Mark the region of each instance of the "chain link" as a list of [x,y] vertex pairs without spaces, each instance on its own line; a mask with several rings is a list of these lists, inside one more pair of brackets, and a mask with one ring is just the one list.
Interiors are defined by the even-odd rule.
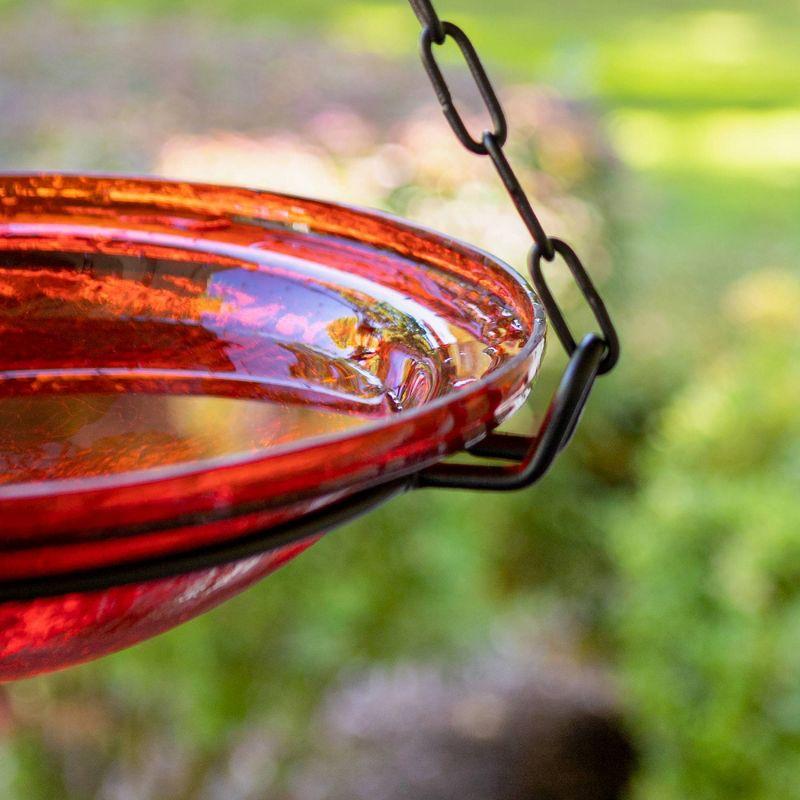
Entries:
[[[443,111],[455,134],[464,147],[477,155],[487,155],[488,151],[482,139],[476,139],[468,131],[459,112],[455,106],[449,88],[435,57],[434,50],[434,35],[431,27],[425,26],[420,39],[422,60]],[[450,37],[456,42],[471,73],[492,120],[494,127],[492,135],[501,148],[507,139],[507,124],[503,110],[475,49],[468,37],[459,27],[449,22],[442,22],[445,38]]]
[[[467,34],[455,24],[441,20],[430,0],[408,0],[422,26],[420,41],[421,58],[446,118],[461,144],[471,152],[490,158],[533,241],[528,260],[534,285],[563,347],[571,357],[577,349],[576,341],[544,278],[541,268],[541,259],[552,261],[558,253],[566,264],[598,323],[605,350],[598,374],[610,371],[619,359],[619,343],[615,329],[604,303],[579,258],[571,247],[559,239],[550,238],[544,230],[522,186],[504,152],[508,131],[505,114],[479,56]],[[435,48],[445,43],[447,38],[452,38],[459,48],[492,120],[493,130],[486,130],[478,139],[469,132],[436,59]]]
[[553,260],[555,252],[552,242],[545,232],[519,180],[505,155],[502,145],[491,132],[485,132],[483,136],[483,144],[496,170],[529,232],[534,242],[540,249],[544,258],[549,261]]
[[[548,241],[554,252],[560,255],[571,273],[575,282],[589,305],[602,332],[602,339],[605,345],[605,353],[599,365],[598,374],[604,374],[611,370],[617,362],[619,354],[619,344],[616,332],[607,310],[589,275],[574,250],[566,243],[559,239],[553,238]],[[551,322],[561,343],[571,357],[577,348],[577,343],[562,313],[551,292],[542,272],[541,263],[544,252],[537,242],[529,253],[529,267],[534,285],[550,317]]]

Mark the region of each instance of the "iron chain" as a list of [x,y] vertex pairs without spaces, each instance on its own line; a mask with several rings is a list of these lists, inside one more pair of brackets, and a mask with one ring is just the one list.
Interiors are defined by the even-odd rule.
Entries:
[[[532,281],[556,334],[569,357],[569,362],[539,432],[531,438],[504,434],[490,434],[472,450],[474,455],[516,461],[516,465],[504,467],[445,463],[424,470],[418,485],[457,488],[490,489],[515,489],[533,483],[545,473],[571,438],[597,376],[609,372],[619,358],[619,342],[613,323],[602,299],[579,257],[567,243],[546,233],[504,151],[508,133],[507,121],[501,104],[475,48],[466,33],[456,25],[439,17],[430,0],[408,0],[422,25],[420,48],[422,61],[446,118],[459,141],[467,150],[490,159],[533,241],[528,260]],[[459,48],[491,119],[493,130],[485,130],[479,138],[469,132],[436,58],[436,51],[450,37]],[[542,269],[542,260],[553,261],[557,254],[561,257],[595,318],[600,332],[585,334],[578,343],[546,281]]]
[[[549,289],[541,270],[541,260],[553,261],[557,253],[561,255],[599,325],[605,351],[599,374],[605,373],[612,369],[619,357],[619,343],[613,324],[603,301],[574,250],[561,240],[550,238],[544,230],[522,186],[504,152],[508,131],[505,114],[479,56],[467,34],[455,24],[441,19],[430,0],[408,0],[422,27],[420,46],[422,61],[446,118],[461,144],[474,154],[489,156],[533,241],[528,260],[534,285],[557,334],[564,348],[570,356],[576,351],[576,342],[555,299]],[[434,48],[441,45],[450,37],[459,47],[492,121],[493,131],[484,131],[479,139],[469,132],[454,101],[449,87],[436,59]]]

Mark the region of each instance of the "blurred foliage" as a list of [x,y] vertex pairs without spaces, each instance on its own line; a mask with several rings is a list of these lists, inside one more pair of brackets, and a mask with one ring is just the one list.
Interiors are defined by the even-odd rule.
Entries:
[[[0,717],[13,733],[0,746],[0,795],[12,798],[239,798],[281,796],[314,733],[311,713],[332,685],[370,665],[406,659],[459,659],[490,637],[497,620],[555,618],[580,630],[580,654],[619,665],[621,692],[644,756],[637,794],[649,798],[794,797],[800,745],[797,646],[800,559],[797,312],[800,192],[800,21],[790,0],[645,3],[525,0],[439,0],[444,14],[464,25],[490,63],[512,79],[536,77],[582,105],[530,88],[511,97],[515,157],[553,229],[578,244],[589,268],[600,277],[622,333],[624,356],[618,371],[598,385],[579,435],[545,483],[528,493],[498,497],[426,492],[407,497],[322,541],[268,580],[217,610],[151,642],[87,666],[13,685]],[[0,0],[0,14],[17,32],[1,55],[0,107],[10,109],[0,131],[3,168],[147,169],[252,183],[309,180],[298,189],[389,208],[482,244],[521,264],[525,239],[486,165],[460,152],[441,118],[392,83],[387,97],[367,92],[343,126],[329,115],[303,125],[287,117],[294,103],[303,114],[340,84],[353,88],[400,72],[429,93],[419,65],[409,60],[416,25],[404,2],[105,0],[53,0],[43,18],[30,0]],[[274,68],[292,88],[263,102],[263,74]],[[90,120],[68,105],[74,91],[96,92]],[[545,398],[560,364],[554,346],[534,401]],[[264,749],[244,765],[240,753],[254,730]],[[429,170],[424,157],[442,147],[444,168]],[[353,150],[337,146],[336,129],[362,144]],[[295,54],[318,52],[324,40],[339,48],[302,61]],[[52,62],[35,66],[27,39]],[[232,774],[249,774],[254,790],[240,788]],[[219,65],[234,54],[242,59],[227,73]],[[37,119],[30,97],[52,111]],[[532,416],[522,413],[514,425],[527,431]],[[81,25],[98,37],[89,48]]]
[[643,489],[631,502],[614,509],[609,524],[614,561],[620,570],[619,594],[612,619],[614,636],[619,640],[628,705],[648,758],[641,778],[640,797],[751,798],[800,797],[796,777],[800,762],[800,510],[797,488],[800,477],[800,419],[796,411],[800,385],[800,318],[797,314],[800,280],[786,273],[756,273],[731,292],[727,306],[743,328],[731,347],[683,390],[667,411],[643,459]]

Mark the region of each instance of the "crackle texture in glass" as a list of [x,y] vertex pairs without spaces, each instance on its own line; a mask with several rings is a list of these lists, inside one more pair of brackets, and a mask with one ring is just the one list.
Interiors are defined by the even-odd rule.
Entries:
[[[542,355],[544,333],[541,310],[515,273],[482,252],[383,215],[332,204],[234,188],[127,178],[26,175],[0,177],[0,548],[0,578],[42,577],[186,551],[291,520],[366,486],[419,469],[482,435],[520,405]],[[100,655],[171,627],[238,591],[305,547],[301,544],[233,565],[167,580],[53,599],[0,605],[0,678],[12,678]]]

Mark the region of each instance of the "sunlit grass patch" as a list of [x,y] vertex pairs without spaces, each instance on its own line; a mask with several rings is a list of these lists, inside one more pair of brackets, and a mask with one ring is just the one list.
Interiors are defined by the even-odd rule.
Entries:
[[754,6],[753,12],[708,11],[637,18],[618,29],[617,35],[606,39],[600,54],[600,93],[616,101],[640,105],[684,107],[732,105],[765,106],[790,104],[796,97],[800,74],[800,61],[797,57],[797,31],[790,28],[781,29],[761,8]]
[[397,3],[391,6],[378,5],[373,2],[335,3],[335,12],[329,30],[340,42],[350,49],[375,53],[387,56],[406,56],[413,49],[418,35],[419,25],[404,3]]
[[621,110],[611,115],[609,127],[611,137],[621,157],[634,168],[644,169],[684,167],[699,171],[746,173],[767,181],[793,180],[800,168],[800,109],[789,108],[769,111],[753,111],[734,109],[675,115],[649,110]]

